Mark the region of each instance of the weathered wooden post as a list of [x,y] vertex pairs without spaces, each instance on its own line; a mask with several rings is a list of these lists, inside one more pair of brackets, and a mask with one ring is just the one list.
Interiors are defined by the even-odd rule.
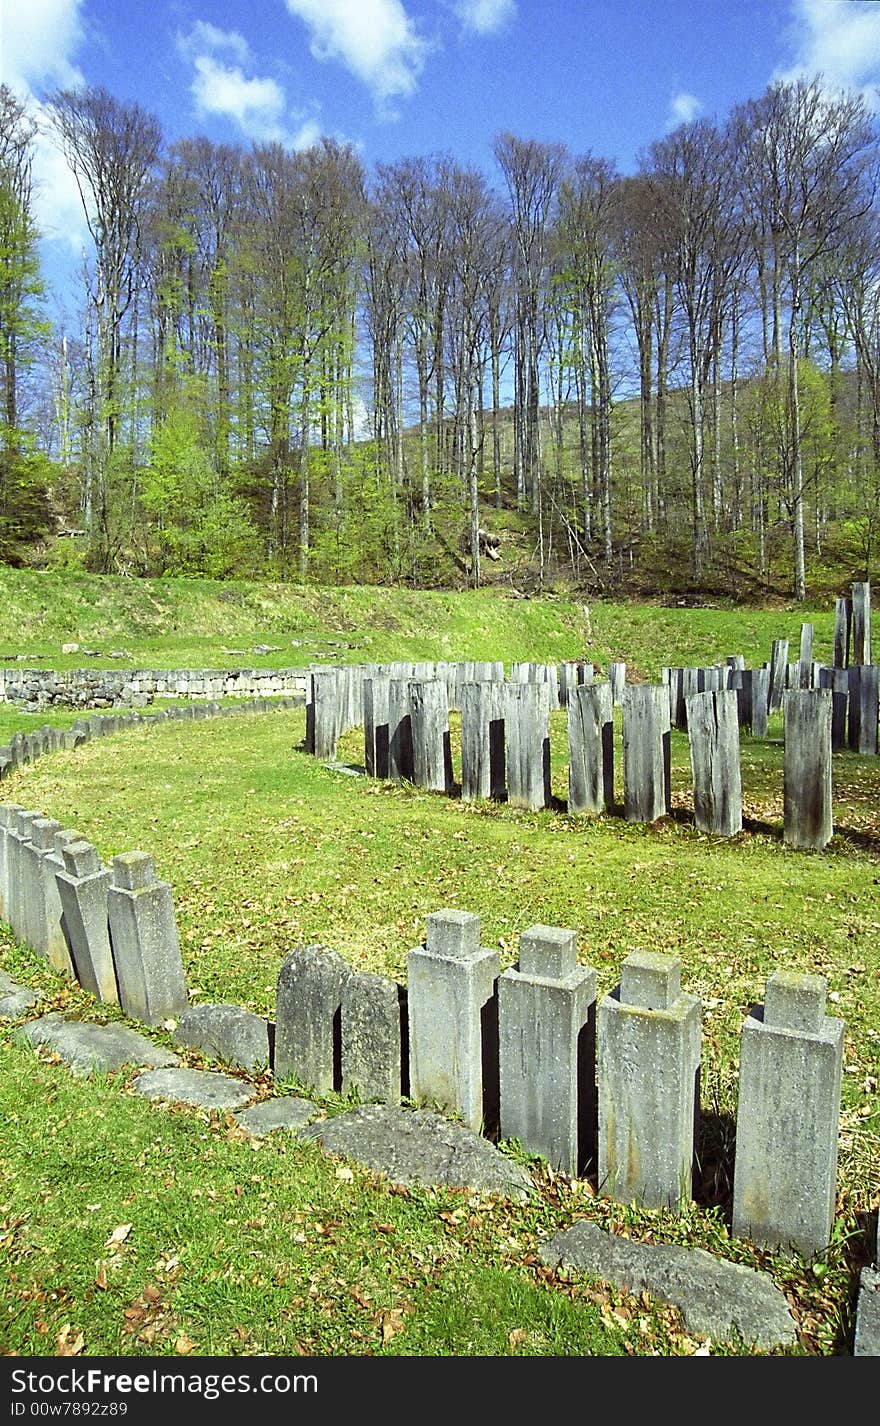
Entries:
[[550,687],[546,682],[508,683],[505,692],[505,745],[508,799],[510,805],[537,810],[550,804],[550,754],[549,729]]
[[389,685],[388,713],[389,779],[396,782],[414,780],[414,767],[410,697],[411,678],[390,678]]
[[461,688],[461,760],[462,800],[469,801],[479,798],[503,799],[506,791],[505,754],[504,684],[498,680],[464,683]]
[[670,779],[670,725],[668,692],[662,685],[632,684],[627,686],[623,703],[623,758],[624,814],[626,820],[651,822],[671,812]]
[[844,597],[835,600],[835,616],[833,646],[833,662],[835,667],[844,668],[849,665],[850,657],[851,628],[852,620],[852,599]]
[[811,623],[803,623],[801,627],[798,669],[798,686],[802,689],[812,688],[814,627]]
[[378,674],[364,679],[363,691],[364,711],[365,766],[368,776],[383,779],[389,778],[389,696],[390,678]]
[[866,582],[852,583],[852,662],[858,665],[871,663],[871,611],[870,584]]
[[782,706],[783,695],[785,690],[785,684],[789,645],[788,639],[777,639],[772,642],[770,666],[770,684],[768,706],[768,712],[778,711]]
[[789,690],[784,701],[784,840],[787,845],[806,850],[821,850],[833,836],[832,801],[831,717],[832,713],[831,693],[828,689]]
[[847,720],[849,693],[849,670],[845,667],[830,667],[824,666],[819,669],[819,687],[831,691],[832,700],[831,745],[833,751],[839,751],[847,747]]
[[413,767],[413,781],[418,786],[450,795],[453,785],[453,776],[446,685],[438,679],[411,680],[409,692]]
[[849,692],[848,711],[849,715],[848,740],[851,750],[863,754],[876,755],[878,751],[878,666],[868,663],[862,664],[854,663],[847,669]]
[[742,831],[742,802],[739,733],[736,689],[693,694],[688,701],[688,734],[693,781],[695,824],[698,830],[717,836],[733,836]]
[[613,701],[610,682],[602,681],[597,683],[580,685],[570,691],[568,709],[569,772],[567,812],[599,814],[613,806],[614,796],[613,753]]

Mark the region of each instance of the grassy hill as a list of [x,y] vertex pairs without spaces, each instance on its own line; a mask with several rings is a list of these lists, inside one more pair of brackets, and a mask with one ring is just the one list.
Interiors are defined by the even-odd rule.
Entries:
[[[172,884],[191,999],[234,1001],[271,1017],[279,963],[294,945],[322,942],[361,968],[401,978],[430,911],[453,905],[481,915],[483,944],[497,949],[503,968],[516,960],[519,933],[535,923],[576,928],[580,960],[597,968],[600,995],[615,986],[623,958],[637,946],[680,956],[683,988],[703,1001],[702,1144],[696,1203],[683,1217],[603,1200],[590,1178],[570,1180],[508,1145],[528,1166],[537,1192],[532,1205],[513,1207],[450,1191],[396,1190],[366,1170],[345,1168],[291,1137],[274,1135],[255,1150],[225,1115],[150,1107],[132,1096],[125,1071],[87,1082],[13,1041],[14,1020],[0,1025],[0,1113],[3,1117],[0,1230],[8,1267],[0,1292],[3,1350],[26,1355],[351,1355],[418,1356],[753,1355],[747,1344],[699,1341],[660,1305],[539,1265],[540,1242],[582,1217],[639,1240],[686,1243],[769,1272],[794,1306],[801,1355],[847,1355],[859,1268],[872,1256],[878,1194],[880,1024],[876,932],[880,919],[880,758],[834,755],[835,836],[824,854],[798,854],[782,844],[782,749],[778,719],[766,741],[742,739],[745,832],[723,843],[696,833],[692,822],[687,736],[672,734],[673,817],[648,826],[462,801],[346,775],[304,755],[302,710],[136,729],[25,766],[3,785],[3,796],[58,818],[93,841],[104,860],[136,847],[152,852],[159,875]],[[473,594],[98,579],[0,570],[0,650],[8,666],[26,653],[48,666],[125,653],[122,663],[213,666],[430,658],[624,660],[638,676],[655,678],[665,663],[707,663],[741,651],[750,664],[768,657],[772,637],[798,638],[802,609],[673,608]],[[835,1232],[829,1251],[812,1264],[732,1238],[728,1225],[741,1020],[777,967],[820,972],[847,1028]],[[117,1019],[0,931],[0,968],[45,992],[44,1009]],[[554,791],[565,798],[564,714],[553,715]],[[817,659],[830,656],[831,612],[815,610]],[[343,762],[362,761],[362,739],[353,731],[339,748]],[[33,726],[33,716],[7,711],[3,727]],[[62,658],[62,642],[83,646]]]

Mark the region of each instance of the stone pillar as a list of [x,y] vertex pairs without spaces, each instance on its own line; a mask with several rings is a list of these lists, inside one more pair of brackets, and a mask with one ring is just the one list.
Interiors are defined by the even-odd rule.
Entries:
[[632,684],[627,687],[623,705],[623,759],[624,817],[631,822],[652,822],[671,812],[670,775],[670,727],[668,693],[662,685]]
[[832,751],[839,751],[847,748],[847,720],[849,693],[849,670],[844,667],[830,667],[820,667],[818,681],[819,687],[830,691],[832,696],[831,741]]
[[101,864],[95,847],[83,839],[63,846],[61,853],[62,868],[55,873],[67,941],[76,976],[82,986],[102,1002],[118,1003],[119,995],[109,933],[108,910],[108,894],[111,872]]
[[807,1256],[822,1252],[830,1242],[834,1214],[844,1035],[844,1021],[825,1016],[826,983],[823,977],[782,970],[768,977],[763,1006],[756,1006],[744,1022],[741,1039],[732,1227],[735,1235],[763,1244],[793,1248]]
[[505,723],[503,707],[504,684],[496,681],[464,683],[461,688],[461,774],[462,800],[469,801],[480,798],[504,799],[506,791],[505,743]]
[[477,1132],[495,1117],[492,1053],[497,1053],[497,1004],[495,988],[499,973],[498,954],[479,945],[480,923],[479,916],[451,909],[428,914],[426,945],[411,950],[408,957],[408,1012],[411,1097],[420,1103],[461,1114],[466,1125]]
[[369,973],[352,973],[343,981],[341,1005],[341,1087],[344,1094],[356,1094],[361,1103],[373,1102],[399,1104],[402,1093],[408,1094],[408,1086],[403,1085],[402,1072],[406,1017],[406,997],[404,988],[389,978]]
[[389,720],[388,724],[389,738],[389,779],[397,782],[414,780],[414,756],[413,751],[410,694],[411,681],[408,677],[403,679],[392,678],[389,683]]
[[568,706],[569,777],[567,810],[569,814],[599,814],[614,806],[613,742],[613,703],[610,682],[602,681],[597,683],[578,685],[570,690]]
[[527,1152],[543,1156],[554,1169],[576,1177],[592,1154],[590,1135],[595,1115],[595,1030],[596,970],[577,965],[576,931],[536,925],[520,936],[518,964],[498,978],[500,1103],[500,1137],[519,1140]]
[[693,783],[695,825],[699,831],[718,836],[734,836],[742,831],[742,799],[737,691],[731,689],[714,692],[697,693],[687,700],[688,734]]
[[363,687],[365,751],[365,768],[368,776],[386,780],[389,775],[389,731],[388,727],[389,707],[389,689],[390,681],[387,676],[375,675],[365,679]]
[[12,927],[9,910],[11,901],[10,884],[10,868],[12,864],[12,855],[10,851],[10,841],[18,826],[18,814],[25,810],[18,804],[4,801],[0,806],[0,919]]
[[770,683],[768,705],[768,712],[778,711],[782,706],[788,660],[789,641],[785,639],[777,639],[772,642],[770,669]]
[[505,749],[508,805],[538,810],[549,805],[551,798],[550,780],[549,699],[549,686],[546,682],[510,683],[505,688],[504,712],[505,716]]
[[796,848],[821,850],[833,836],[832,800],[831,715],[831,692],[824,689],[790,691],[784,697],[784,842]]
[[868,582],[852,583],[852,640],[851,659],[852,663],[858,665],[871,663],[871,607],[870,586]]
[[351,974],[349,964],[333,950],[317,945],[299,948],[287,954],[282,962],[277,987],[275,1045],[273,1069],[276,1082],[291,1076],[305,1091],[320,1094],[341,1090],[341,1008],[344,988]]
[[848,598],[838,598],[835,602],[835,616],[833,642],[833,665],[837,668],[847,668],[850,661],[850,651],[852,616],[852,600]]
[[62,923],[63,912],[55,878],[60,861],[56,852],[58,837],[76,840],[76,834],[67,831],[54,819],[38,818],[32,822],[30,847],[27,852],[31,865],[30,874],[26,881],[27,893],[32,899],[32,930],[34,937],[33,948],[46,957],[57,972],[72,979],[75,973]]
[[851,750],[862,754],[873,755],[878,754],[878,670],[878,665],[853,663],[848,670],[849,698],[848,703],[848,742]]
[[134,851],[114,857],[111,883],[108,889],[108,921],[120,1003],[126,1014],[153,1026],[187,1008],[188,998],[170,885],[157,880],[152,858],[144,852]]
[[18,942],[35,949],[35,934],[33,924],[33,895],[29,894],[30,872],[32,861],[30,853],[33,822],[41,819],[41,813],[31,810],[22,810],[17,813],[16,826],[10,837],[8,846],[10,858],[9,879],[9,915],[8,922]]
[[412,680],[409,686],[410,720],[413,760],[413,782],[418,786],[450,795],[453,788],[453,773],[449,726],[448,700],[445,684],[437,679]]
[[692,1197],[695,1141],[699,1104],[698,1078],[701,1053],[701,1015],[699,998],[680,992],[680,962],[672,957],[636,951],[623,961],[619,988],[598,1003],[599,1192],[617,1201],[652,1208],[684,1209]]

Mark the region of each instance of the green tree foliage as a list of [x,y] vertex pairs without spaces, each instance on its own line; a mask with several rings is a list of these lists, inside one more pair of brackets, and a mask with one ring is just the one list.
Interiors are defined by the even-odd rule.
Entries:
[[260,569],[261,540],[244,503],[215,469],[198,413],[196,382],[184,383],[150,436],[147,463],[142,473],[139,504],[145,516],[144,551],[150,568],[166,574],[201,575],[215,578],[252,576]]

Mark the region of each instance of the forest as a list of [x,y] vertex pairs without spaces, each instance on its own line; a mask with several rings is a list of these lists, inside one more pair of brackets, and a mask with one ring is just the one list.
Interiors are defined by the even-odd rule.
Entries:
[[99,88],[55,91],[42,111],[79,185],[89,235],[75,317],[63,316],[42,274],[32,166],[37,120],[6,86],[0,99],[0,562],[134,575],[200,575],[320,583],[478,584],[496,576],[498,530],[522,549],[536,588],[560,577],[574,587],[609,592],[640,572],[644,589],[766,594],[775,587],[801,601],[829,562],[846,578],[876,578],[880,511],[880,130],[862,96],[832,91],[817,77],[775,84],[722,119],[689,121],[650,144],[629,175],[599,156],[503,132],[494,138],[491,176],[438,151],[365,168],[354,148],[327,138],[298,153],[278,145],[226,146],[198,136],[167,145],[155,117]]

